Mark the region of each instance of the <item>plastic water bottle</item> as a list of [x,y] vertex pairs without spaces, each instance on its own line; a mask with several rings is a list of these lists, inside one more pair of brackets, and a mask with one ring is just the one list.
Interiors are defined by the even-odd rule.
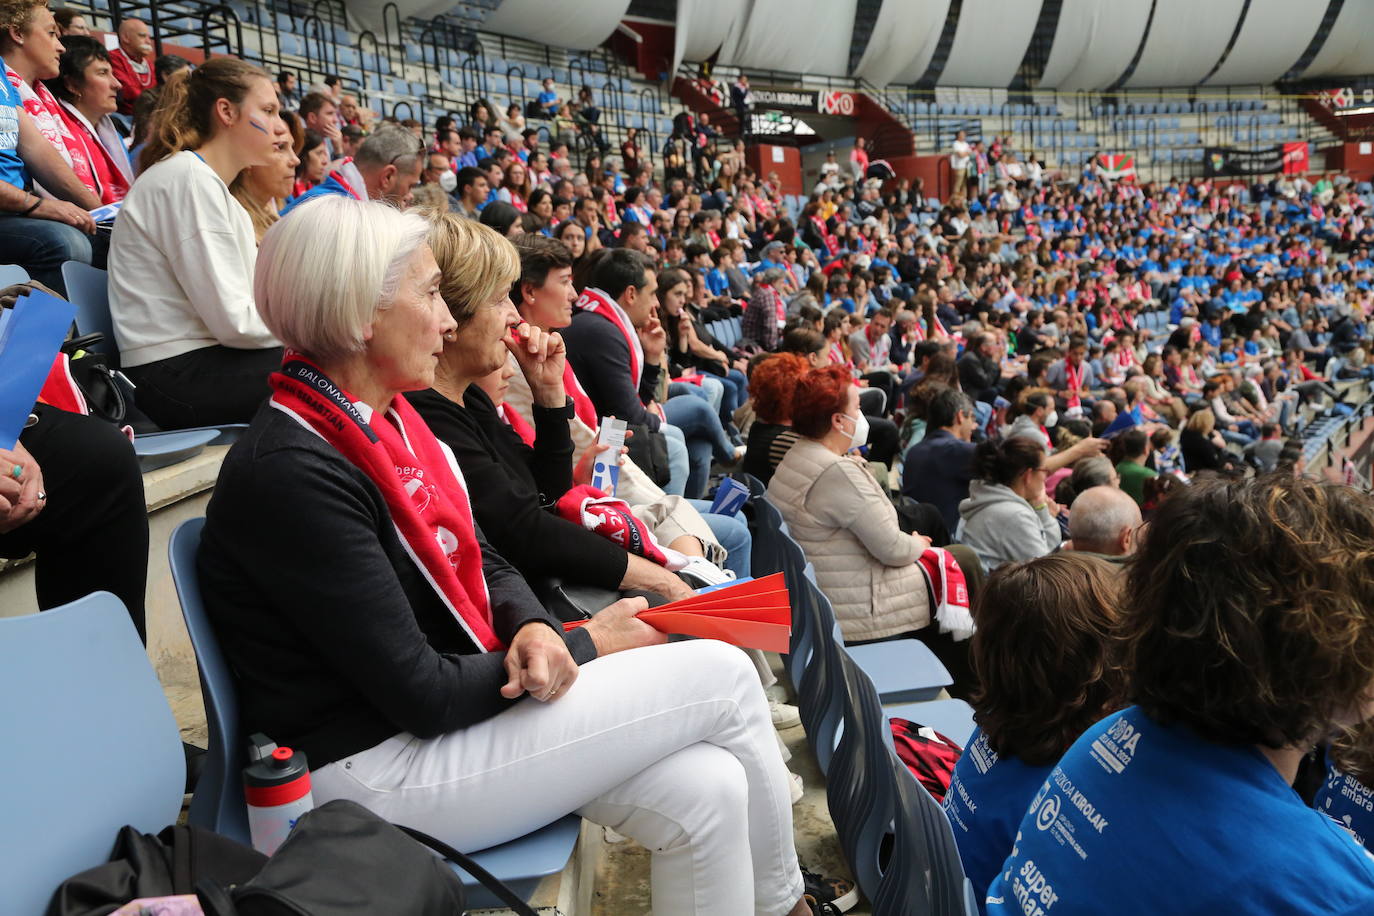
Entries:
[[270,857],[285,839],[299,818],[314,807],[308,764],[304,753],[278,746],[264,735],[255,733],[250,739],[249,757],[251,762],[243,771],[244,788],[252,847]]

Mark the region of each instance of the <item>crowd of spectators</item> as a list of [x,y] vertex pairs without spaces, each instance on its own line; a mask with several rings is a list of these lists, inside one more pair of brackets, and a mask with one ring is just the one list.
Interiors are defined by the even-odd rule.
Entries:
[[[1374,212],[1352,181],[1111,182],[1090,172],[1054,177],[1011,145],[955,142],[954,195],[941,204],[917,180],[869,178],[871,150],[857,142],[845,168],[832,153],[800,207],[704,115],[681,113],[663,150],[644,149],[634,131],[612,152],[591,90],[565,93],[549,79],[528,111],[482,99],[431,126],[374,117],[333,78],[311,88],[228,57],[191,68],[153,60],[144,22],[123,22],[111,52],[35,0],[0,0],[0,118],[0,236],[11,259],[60,294],[63,261],[107,266],[115,342],[140,415],[164,430],[246,422],[214,490],[200,563],[207,605],[241,683],[244,725],[309,753],[316,800],[351,798],[467,849],[496,844],[574,810],[653,849],[656,912],[824,913],[823,882],[797,864],[788,801],[799,793],[771,728],[796,723],[763,656],[697,640],[667,645],[634,612],[752,572],[749,526],[706,500],[718,475],[743,470],[762,482],[812,564],[848,643],[915,635],[941,659],[979,721],[946,800],[966,868],[989,912],[1020,910],[1030,897],[1085,913],[1114,893],[1145,901],[1181,872],[1198,877],[1190,891],[1258,911],[1283,911],[1299,891],[1270,857],[1250,854],[1254,833],[1279,828],[1321,851],[1333,897],[1368,905],[1374,868],[1287,788],[1317,758],[1342,780],[1370,775],[1350,731],[1364,719],[1369,691],[1369,499],[1310,479],[1295,437],[1314,413],[1350,411],[1344,399],[1374,377],[1366,322],[1374,304]],[[129,451],[109,424],[40,407],[16,450],[0,453],[0,554],[38,553],[42,606],[100,586],[122,595],[141,628],[147,533]],[[1214,802],[1168,806],[1193,845],[1220,844],[1211,866],[1145,812],[1185,770]],[[581,588],[602,596],[591,622],[565,636],[552,597]],[[928,587],[931,563],[957,565],[974,605],[964,616]],[[80,562],[96,524],[126,533],[105,566]],[[72,470],[72,453],[108,450],[110,480]],[[610,417],[629,426],[624,456],[608,456],[597,438]],[[591,487],[593,463],[620,462],[616,500]],[[1228,792],[1257,824],[1237,831],[1219,822]],[[753,102],[743,77],[729,93],[743,127]],[[1116,788],[1097,772],[1105,753],[1132,777]],[[87,211],[119,202],[112,228]],[[1141,887],[1108,887],[1126,870],[1141,875]]]

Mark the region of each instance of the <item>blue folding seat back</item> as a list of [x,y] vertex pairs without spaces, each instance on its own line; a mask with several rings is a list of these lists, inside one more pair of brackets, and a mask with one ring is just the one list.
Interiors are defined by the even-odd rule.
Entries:
[[[210,738],[206,766],[191,805],[190,822],[247,842],[247,827],[240,772],[245,760],[234,675],[220,649],[201,597],[196,562],[204,521],[203,517],[185,521],[174,531],[169,544],[169,561],[183,614],[199,664]],[[509,886],[518,895],[528,900],[544,878],[562,871],[571,856],[581,830],[581,818],[570,814],[539,830],[497,846],[471,854],[475,861]],[[468,903],[473,909],[498,906],[500,902],[473,878],[454,865],[468,892]]]
[[[890,727],[873,686],[859,669],[841,654],[837,660],[837,683],[841,698],[843,731],[827,772],[827,802],[842,849],[861,890],[871,899],[877,894],[885,869],[892,866],[891,858],[884,862],[883,847],[896,806],[896,774],[888,738]],[[919,912],[932,912],[927,906]]]
[[118,829],[128,824],[142,832],[155,833],[178,819],[185,779],[185,765],[177,723],[124,605],[114,595],[101,591],[41,614],[0,619],[0,733],[5,736],[0,775],[0,880],[6,913],[35,914],[44,912],[57,885],[67,877],[107,861]]
[[69,301],[75,306],[77,331],[81,334],[101,333],[104,338],[103,342],[89,348],[93,351],[111,355],[117,354],[117,346],[110,309],[108,294],[108,275],[106,271],[76,261],[68,261],[62,264],[61,270]]
[[874,912],[902,916],[924,916],[929,913],[947,916],[976,916],[981,912],[976,892],[964,872],[953,832],[941,806],[899,760],[890,756],[894,785],[891,853],[875,893],[870,895]]
[[18,265],[6,264],[0,264],[0,289],[16,284],[27,283],[30,279],[28,272],[22,267]]

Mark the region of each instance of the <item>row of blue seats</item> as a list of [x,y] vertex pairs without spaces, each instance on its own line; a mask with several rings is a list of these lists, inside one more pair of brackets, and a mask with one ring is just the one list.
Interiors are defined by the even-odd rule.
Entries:
[[1239,118],[1234,114],[1217,116],[1214,120],[1215,126],[1223,128],[1236,125],[1245,126],[1269,126],[1282,124],[1283,120],[1281,113],[1264,111],[1253,113],[1239,113]]
[[1201,145],[1201,136],[1196,132],[1160,132],[1155,134],[1144,133],[1136,134],[1116,134],[1112,136],[1113,142],[1127,144],[1133,146],[1146,146],[1152,143],[1157,146],[1174,146],[1183,147]]
[[1162,102],[1134,102],[1121,104],[1111,103],[1093,106],[1091,110],[1094,116],[1170,114],[1178,114],[1237,111],[1259,111],[1265,109],[1265,103],[1257,98],[1246,100],[1211,100],[1194,102],[1189,100]]
[[907,113],[921,115],[998,116],[1020,116],[1024,115],[1055,116],[1060,113],[1057,106],[1007,103],[999,104],[981,104],[939,103],[914,100],[909,100],[907,104]]

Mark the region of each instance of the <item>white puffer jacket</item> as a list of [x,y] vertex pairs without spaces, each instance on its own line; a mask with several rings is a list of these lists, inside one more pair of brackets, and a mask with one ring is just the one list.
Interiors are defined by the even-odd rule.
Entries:
[[846,641],[883,638],[919,629],[931,622],[929,595],[924,576],[915,563],[920,551],[915,539],[900,529],[895,508],[863,463],[837,455],[814,440],[802,438],[793,446],[777,469],[768,489],[768,496],[785,519],[793,535],[815,567],[820,588],[832,602]]

